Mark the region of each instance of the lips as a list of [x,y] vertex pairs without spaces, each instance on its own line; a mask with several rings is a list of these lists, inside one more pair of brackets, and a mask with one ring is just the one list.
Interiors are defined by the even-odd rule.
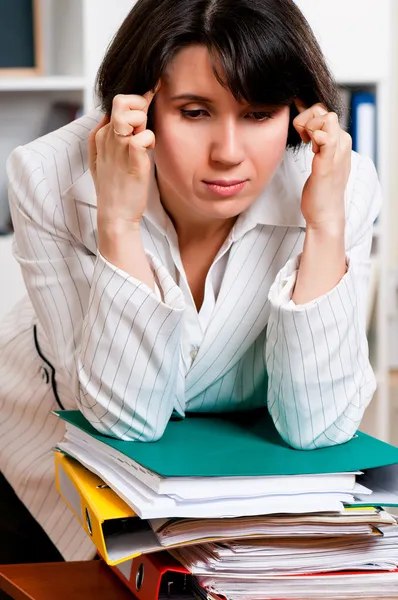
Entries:
[[235,195],[242,191],[246,185],[247,180],[227,180],[222,180],[205,181],[203,182],[207,187],[211,194],[223,197],[230,197]]
[[229,187],[239,185],[245,182],[247,180],[205,180],[204,182],[207,184],[220,186],[225,187]]

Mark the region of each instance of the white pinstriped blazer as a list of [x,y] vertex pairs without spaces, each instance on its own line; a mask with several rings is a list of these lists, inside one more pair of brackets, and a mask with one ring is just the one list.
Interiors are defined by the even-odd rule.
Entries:
[[[66,408],[78,407],[99,431],[125,439],[154,440],[160,437],[173,411],[183,416],[186,411],[215,411],[244,410],[267,405],[281,437],[295,447],[307,449],[344,442],[353,436],[375,389],[375,379],[369,363],[365,326],[365,312],[373,223],[380,210],[381,190],[373,163],[353,152],[351,173],[346,191],[346,241],[348,272],[332,291],[306,305],[296,306],[291,299],[305,234],[305,222],[300,211],[301,190],[311,171],[312,152],[308,146],[295,154],[287,150],[279,169],[261,197],[238,220],[232,232],[225,271],[212,316],[193,364],[188,369],[181,358],[181,349],[190,330],[184,326],[185,298],[176,281],[176,266],[171,255],[166,232],[159,223],[157,183],[152,179],[148,208],[142,221],[142,237],[163,301],[145,285],[105,261],[97,251],[96,196],[88,165],[87,136],[102,114],[98,110],[15,151],[8,160],[11,208],[15,229],[15,255],[20,264],[30,298],[10,314],[0,333],[0,401],[3,405],[0,429],[0,468],[66,558],[90,557],[91,547],[78,548],[72,539],[66,542],[70,514],[61,519],[61,505],[53,494],[50,449],[62,436],[62,427],[49,413],[56,405],[50,377],[54,371],[59,401]],[[13,441],[13,452],[2,440]],[[32,356],[20,349],[30,347]],[[35,324],[36,340],[31,336]]]

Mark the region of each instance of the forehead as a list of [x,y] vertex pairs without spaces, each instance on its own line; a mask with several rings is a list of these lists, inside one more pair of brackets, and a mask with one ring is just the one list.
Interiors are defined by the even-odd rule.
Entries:
[[214,73],[213,68],[214,64],[222,77],[222,70],[215,59],[210,56],[208,49],[204,46],[195,45],[184,48],[177,53],[166,69],[164,76],[165,83],[172,94],[180,92],[182,88],[192,90],[199,91],[203,94],[205,90],[221,93],[222,92],[230,94],[218,81]]
[[[280,102],[268,97],[268,91],[273,88],[263,85],[259,86],[258,79],[255,80],[254,93],[246,89],[246,82],[236,81],[237,88],[250,93],[248,98],[242,93],[239,99],[231,91],[231,87],[219,83],[227,80],[222,63],[215,53],[211,53],[205,45],[192,45],[178,51],[174,57],[167,66],[162,76],[162,84],[159,92],[163,100],[173,102],[180,96],[199,96],[207,99],[210,103],[219,104],[234,109],[249,106],[258,106],[279,109],[286,105],[286,102]],[[233,80],[230,85],[234,85]]]

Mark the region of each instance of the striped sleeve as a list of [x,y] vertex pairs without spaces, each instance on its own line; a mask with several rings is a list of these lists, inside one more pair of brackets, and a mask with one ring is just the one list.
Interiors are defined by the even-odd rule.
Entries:
[[144,284],[108,263],[100,254],[93,255],[69,228],[60,197],[50,185],[47,171],[52,167],[43,162],[32,151],[18,147],[11,155],[7,164],[10,202],[15,232],[14,253],[21,266],[26,286],[37,316],[45,332],[63,380],[69,383],[75,394],[78,405],[85,416],[100,432],[124,439],[155,440],[161,436],[174,408],[176,379],[179,371],[179,350],[184,304],[182,293],[162,264],[153,256],[148,256],[161,297]]
[[269,296],[271,311],[267,331],[267,368],[269,376],[268,405],[270,413],[279,432],[285,441],[295,448],[310,449],[338,444],[349,440],[355,433],[376,388],[375,378],[369,360],[365,321],[373,224],[380,210],[381,200],[380,186],[374,165],[370,159],[361,157],[346,220],[347,272],[338,285],[326,294],[304,305],[295,305],[291,299],[301,257],[290,260],[280,272],[270,290]]

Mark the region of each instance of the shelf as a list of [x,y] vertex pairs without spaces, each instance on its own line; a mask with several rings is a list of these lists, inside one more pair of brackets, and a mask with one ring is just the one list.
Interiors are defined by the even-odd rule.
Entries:
[[85,78],[80,76],[47,76],[39,77],[33,76],[31,77],[0,77],[0,92],[16,92],[20,91],[25,92],[30,91],[34,92],[51,91],[84,90],[86,83]]
[[370,77],[365,74],[362,76],[353,74],[349,77],[337,77],[337,85],[347,89],[356,88],[376,88],[381,81],[384,79],[380,77]]

